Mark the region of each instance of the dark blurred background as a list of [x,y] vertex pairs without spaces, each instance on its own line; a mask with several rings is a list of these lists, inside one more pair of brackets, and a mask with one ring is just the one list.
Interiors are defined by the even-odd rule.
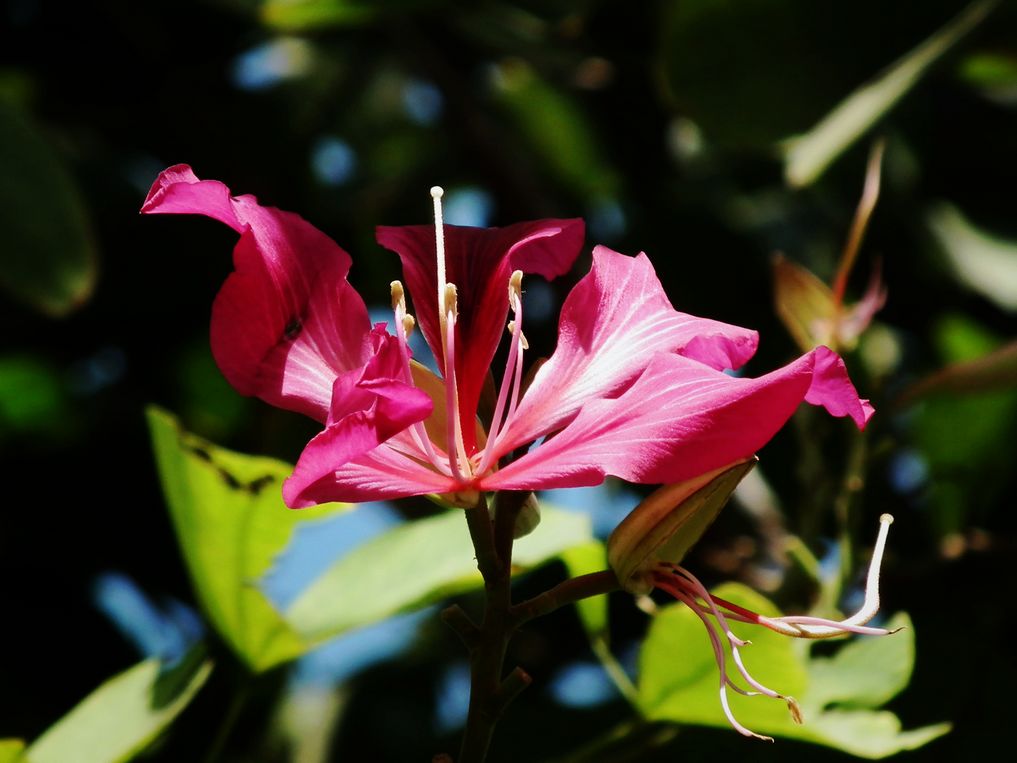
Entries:
[[[911,687],[891,705],[907,726],[952,720],[956,730],[910,757],[933,761],[993,753],[1007,735],[1009,691],[1017,676],[1007,637],[1017,626],[1012,609],[1017,402],[1012,369],[986,391],[937,395],[910,406],[896,403],[902,391],[947,364],[983,356],[1014,338],[1017,289],[1017,11],[1005,2],[932,65],[815,182],[797,189],[785,182],[781,140],[808,131],[849,94],[934,34],[967,6],[959,2],[752,0],[444,2],[440,0],[216,0],[159,3],[6,1],[0,15],[0,232],[0,287],[0,455],[7,497],[0,513],[0,736],[34,737],[107,677],[136,661],[138,654],[95,604],[97,575],[124,572],[149,596],[195,604],[155,475],[142,409],[153,401],[177,413],[187,428],[229,447],[294,460],[314,425],[235,394],[220,377],[207,347],[208,307],[230,267],[233,232],[204,219],[139,217],[138,209],[158,171],[177,162],[312,221],[354,255],[351,280],[369,303],[384,305],[398,262],[373,242],[374,225],[428,223],[431,184],[446,187],[449,219],[494,226],[544,216],[586,218],[587,252],[571,276],[543,291],[553,308],[587,267],[592,244],[649,254],[677,309],[759,329],[763,341],[749,373],[763,374],[799,352],[773,309],[771,257],[777,250],[830,282],[860,193],[869,146],[877,134],[886,137],[882,192],[848,293],[857,298],[880,259],[890,299],[848,364],[861,392],[876,404],[863,492],[854,519],[868,537],[880,512],[897,516],[884,582],[885,610],[907,609],[914,618],[919,660]],[[412,650],[348,683],[332,759],[421,759],[453,745],[457,732],[432,723],[435,685],[460,646],[435,623]],[[572,612],[560,612],[523,635],[516,650],[538,683],[502,723],[497,761],[577,751],[598,730],[630,716],[616,695],[591,707],[568,706],[545,688],[561,665],[589,651]],[[791,425],[762,454],[762,471],[783,501],[787,524],[821,552],[834,530],[833,514],[804,489],[803,447]],[[633,746],[610,759],[695,761],[747,753],[758,759],[843,759],[847,756],[795,742],[753,745],[729,731],[689,728],[660,748]],[[709,581],[752,576],[761,555],[751,522],[736,510],[726,512],[690,559]],[[164,759],[193,760],[230,685],[228,669],[178,721]],[[232,760],[285,760],[243,745],[265,719],[278,677],[269,677],[242,718]],[[611,602],[619,644],[646,627],[642,616],[622,596]],[[538,355],[553,349],[554,308],[526,332]],[[830,424],[829,471],[843,470],[844,450]],[[554,581],[553,568],[525,587]]]

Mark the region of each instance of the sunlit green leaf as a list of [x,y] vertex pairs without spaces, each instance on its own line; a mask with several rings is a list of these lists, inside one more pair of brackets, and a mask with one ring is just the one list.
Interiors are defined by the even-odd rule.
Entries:
[[[598,541],[589,543],[565,550],[561,556],[571,578],[608,569],[607,557],[605,545]],[[606,637],[608,630],[608,601],[606,596],[595,596],[578,601],[575,606],[585,629],[590,637]]]
[[263,0],[260,11],[261,20],[268,26],[284,31],[309,31],[321,28],[355,26],[371,22],[387,13],[404,13],[434,4],[434,0]]
[[22,740],[16,739],[0,739],[0,763],[16,763],[20,760],[25,744]]
[[928,70],[935,63],[986,17],[999,0],[978,0],[969,5],[964,11],[926,40],[901,58],[875,79],[852,93],[808,132],[788,142],[785,160],[785,176],[789,184],[799,187],[808,185],[815,181],[836,158],[868,130],[908,92],[912,89]]
[[831,703],[861,708],[878,708],[906,688],[914,666],[915,652],[913,625],[906,613],[898,613],[882,627],[898,631],[891,636],[875,638],[856,638],[841,646],[832,658],[816,657],[809,662],[809,684],[807,699],[809,707],[820,711]]
[[[302,593],[284,614],[295,631],[315,642],[405,611],[422,607],[457,593],[479,587],[482,581],[476,565],[475,554],[462,510],[451,510],[444,514],[407,523],[395,528],[360,546],[340,559]],[[515,543],[512,560],[520,569],[536,566],[575,546],[589,542],[592,538],[589,518],[544,506],[539,530]]]
[[304,642],[290,629],[256,585],[289,540],[296,524],[319,518],[337,510],[336,504],[295,511],[284,506],[279,488],[293,467],[273,459],[249,456],[226,450],[181,430],[176,420],[164,411],[150,407],[148,417],[161,480],[181,548],[203,608],[218,632],[253,670],[260,671],[301,654],[306,648]]
[[0,102],[0,212],[0,226],[3,230],[4,243],[0,250],[0,286],[20,300],[49,315],[62,316],[79,306],[91,295],[96,277],[96,254],[82,200],[71,176],[55,152],[41,136],[39,130],[13,109]]
[[[794,697],[800,702],[805,724],[795,725],[783,702],[760,696],[746,697],[729,691],[731,707],[736,719],[752,731],[831,746],[861,757],[880,758],[927,743],[950,730],[947,723],[902,732],[899,720],[890,712],[872,710],[899,693],[909,682],[914,660],[914,636],[906,614],[892,618],[889,628],[907,626],[907,630],[886,637],[861,639],[844,644],[833,657],[809,658],[810,642],[797,641],[757,626],[734,624],[736,634],[753,642],[741,650],[746,666],[757,680],[774,690]],[[674,604],[661,610],[651,625],[640,656],[639,699],[641,709],[649,719],[723,727],[729,726],[719,701],[719,672],[709,640],[698,617],[689,608]],[[758,594],[738,584],[726,584],[714,591],[718,596],[766,615],[778,615],[774,605]],[[738,675],[730,660],[728,666],[732,676]]]
[[[662,609],[653,621],[640,654],[638,687],[641,708],[648,718],[723,727],[729,727],[719,701],[719,673],[707,634],[702,623],[689,608],[676,604]],[[754,643],[742,650],[746,667],[760,682],[779,692],[801,699],[807,684],[807,675],[800,644],[767,629],[735,625],[734,630]],[[730,691],[730,703],[735,716],[745,725],[754,731],[765,734],[793,736],[796,728],[784,703],[765,697],[745,697]],[[763,614],[779,615],[774,606],[760,595],[740,585],[728,584],[715,589],[716,595]]]
[[953,205],[941,204],[932,210],[928,217],[929,226],[961,281],[1002,308],[1013,311],[1017,309],[1017,242],[992,236],[974,227]]
[[25,760],[31,763],[110,763],[129,760],[155,739],[185,707],[205,682],[212,668],[211,662],[198,659],[183,662],[177,669],[165,671],[159,660],[150,659],[135,666],[104,683],[49,729],[25,751]]

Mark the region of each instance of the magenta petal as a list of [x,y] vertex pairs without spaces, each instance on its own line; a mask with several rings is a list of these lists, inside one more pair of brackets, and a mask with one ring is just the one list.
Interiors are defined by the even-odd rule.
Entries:
[[[490,229],[445,226],[446,281],[456,284],[458,293],[457,354],[456,368],[463,421],[472,421],[490,364],[505,328],[508,311],[508,283],[511,273],[517,269],[551,279],[567,272],[578,255],[583,242],[584,226],[582,220],[543,220]],[[435,232],[432,226],[382,227],[377,228],[377,241],[400,256],[416,319],[435,356],[440,359],[442,354],[437,308],[437,274]],[[472,436],[474,426],[463,426],[467,435]]]
[[[314,494],[322,487],[317,483],[328,482],[336,470],[374,450],[409,426],[426,418],[433,411],[433,403],[427,394],[402,380],[405,361],[398,339],[384,333],[384,326],[379,326],[371,334],[377,351],[364,368],[341,373],[335,382],[328,425],[325,430],[310,441],[300,456],[293,474],[284,482],[283,495],[287,505],[297,508],[323,502]],[[334,495],[323,500],[342,500]]]
[[142,213],[201,214],[223,222],[241,234],[234,251],[234,271],[227,279],[213,304],[211,328],[212,351],[223,374],[242,394],[255,395],[271,404],[326,420],[334,379],[341,372],[363,366],[370,354],[367,335],[371,327],[363,301],[346,281],[351,262],[348,254],[321,232],[295,214],[260,205],[253,196],[232,197],[228,188],[218,181],[201,181],[186,164],[166,169],[155,182],[142,209]]
[[674,311],[645,253],[632,258],[599,246],[594,249],[592,270],[571,291],[562,309],[557,349],[536,375],[524,397],[502,445],[506,451],[560,428],[588,401],[617,395],[640,375],[657,353],[677,353],[718,369],[740,368],[755,352],[758,334],[751,330]]
[[296,485],[287,492],[289,482],[284,484],[284,497],[291,508],[301,508],[332,501],[356,503],[380,500],[389,500],[431,493],[439,494],[452,492],[458,488],[454,480],[427,467],[395,446],[397,441],[402,445],[411,445],[404,434],[400,434],[355,460],[327,473],[296,490]]
[[867,402],[859,399],[839,357],[826,348],[818,348],[780,369],[757,379],[731,377],[680,355],[657,354],[641,377],[618,398],[590,401],[565,429],[515,462],[483,480],[484,489],[528,490],[598,484],[607,473],[637,483],[676,483],[755,454],[777,432],[803,400],[824,406],[832,415],[849,415],[861,427],[873,411]]

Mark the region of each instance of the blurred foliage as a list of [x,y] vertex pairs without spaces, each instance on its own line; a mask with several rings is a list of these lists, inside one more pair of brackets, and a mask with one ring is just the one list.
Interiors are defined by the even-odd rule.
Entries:
[[96,256],[88,219],[79,190],[59,157],[39,134],[38,128],[13,109],[0,102],[0,165],[5,169],[0,176],[0,209],[3,215],[4,245],[0,252],[0,287],[48,315],[61,316],[76,308],[89,297],[96,279]]
[[[463,656],[455,636],[434,623],[372,662],[299,690],[289,683],[316,653],[285,619],[302,610],[320,636],[451,596],[468,610],[477,604],[460,518],[411,501],[396,524],[366,542],[409,549],[369,587],[351,566],[352,549],[281,615],[268,594],[268,574],[295,548],[294,528],[315,515],[283,510],[277,487],[315,426],[234,394],[217,374],[207,346],[209,305],[230,267],[231,235],[202,220],[140,220],[136,211],[158,170],[178,161],[310,219],[353,253],[352,279],[371,304],[386,305],[397,262],[373,243],[374,225],[427,222],[435,182],[461,201],[462,222],[504,224],[544,215],[586,216],[592,243],[648,254],[677,308],[758,329],[763,342],[749,375],[783,363],[796,349],[772,308],[771,256],[781,250],[824,285],[833,282],[873,138],[887,136],[882,189],[845,299],[854,302],[879,257],[890,298],[847,361],[860,390],[878,409],[864,440],[849,439],[838,423],[804,414],[760,454],[767,497],[752,506],[736,498],[686,559],[706,581],[741,580],[790,611],[854,594],[861,528],[885,510],[898,517],[882,579],[887,609],[908,611],[916,626],[888,638],[844,644],[834,653],[757,638],[745,658],[764,681],[801,693],[808,724],[787,731],[874,756],[929,740],[949,720],[955,731],[909,756],[917,762],[995,754],[1007,727],[1008,689],[1017,679],[1003,636],[1017,626],[1005,600],[1017,528],[1011,506],[1017,483],[1017,399],[1012,371],[1017,143],[1017,4],[957,1],[814,3],[803,0],[666,0],[656,3],[499,0],[467,5],[438,0],[196,0],[167,4],[18,0],[0,10],[0,207],[3,346],[0,356],[0,452],[12,494],[0,519],[0,584],[17,627],[5,628],[0,653],[0,760],[45,730],[92,689],[137,662],[137,653],[95,610],[90,582],[111,569],[127,570],[152,595],[196,603],[210,622],[217,668],[169,733],[159,733],[183,705],[153,709],[147,697],[159,668],[147,660],[98,689],[126,704],[106,760],[161,738],[150,759],[197,760],[220,738],[223,761],[296,759],[276,721],[287,711],[335,732],[308,759],[422,759],[455,746],[456,724],[434,719],[456,704],[438,691]],[[706,760],[750,754],[757,760],[842,760],[843,754],[788,739],[762,746],[719,727],[716,674],[705,638],[687,610],[671,606],[650,620],[620,595],[530,623],[509,650],[535,681],[498,728],[498,754],[514,760]],[[572,575],[595,569],[604,554],[582,518],[545,511],[530,563],[561,554]],[[580,708],[543,689],[571,665],[600,658],[618,691]],[[548,308],[527,312],[534,357],[554,349],[555,309],[585,264],[560,284],[528,287]],[[735,706],[746,725],[785,730],[784,706],[758,697]],[[520,598],[560,581],[562,565],[543,565],[520,580]],[[625,697],[637,652],[639,705],[666,726],[639,720]],[[788,542],[810,543],[813,575],[788,562]],[[164,502],[151,458],[150,435],[169,490]],[[166,413],[141,414],[150,401],[180,414],[186,432]]]

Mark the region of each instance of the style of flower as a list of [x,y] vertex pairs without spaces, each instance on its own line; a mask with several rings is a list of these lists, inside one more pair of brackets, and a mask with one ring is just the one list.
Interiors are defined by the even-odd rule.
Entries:
[[[756,332],[674,311],[644,253],[633,258],[595,246],[591,271],[572,290],[562,306],[556,350],[525,383],[523,274],[553,278],[569,271],[582,248],[584,229],[580,220],[543,220],[487,230],[442,225],[439,189],[434,189],[435,226],[379,227],[376,239],[399,256],[417,319],[408,312],[402,283],[392,282],[393,334],[382,323],[372,327],[363,301],[347,281],[352,259],[330,239],[295,214],[259,205],[254,196],[233,196],[223,183],[198,179],[189,167],[180,164],[159,175],[141,211],[147,213],[195,213],[218,219],[241,235],[234,251],[234,268],[212,305],[211,350],[224,375],[240,392],[316,418],[325,428],[307,444],[282,492],[287,505],[297,508],[329,501],[357,502],[436,493],[463,507],[476,506],[483,492],[591,486],[611,475],[636,483],[675,483],[751,456],[776,433],[803,400],[864,426],[873,409],[857,395],[840,358],[825,346],[759,378],[739,378],[723,372],[741,367],[756,352]],[[491,405],[482,406],[489,369],[510,312],[507,365]],[[438,377],[411,359],[406,339],[418,323],[442,370]]]

